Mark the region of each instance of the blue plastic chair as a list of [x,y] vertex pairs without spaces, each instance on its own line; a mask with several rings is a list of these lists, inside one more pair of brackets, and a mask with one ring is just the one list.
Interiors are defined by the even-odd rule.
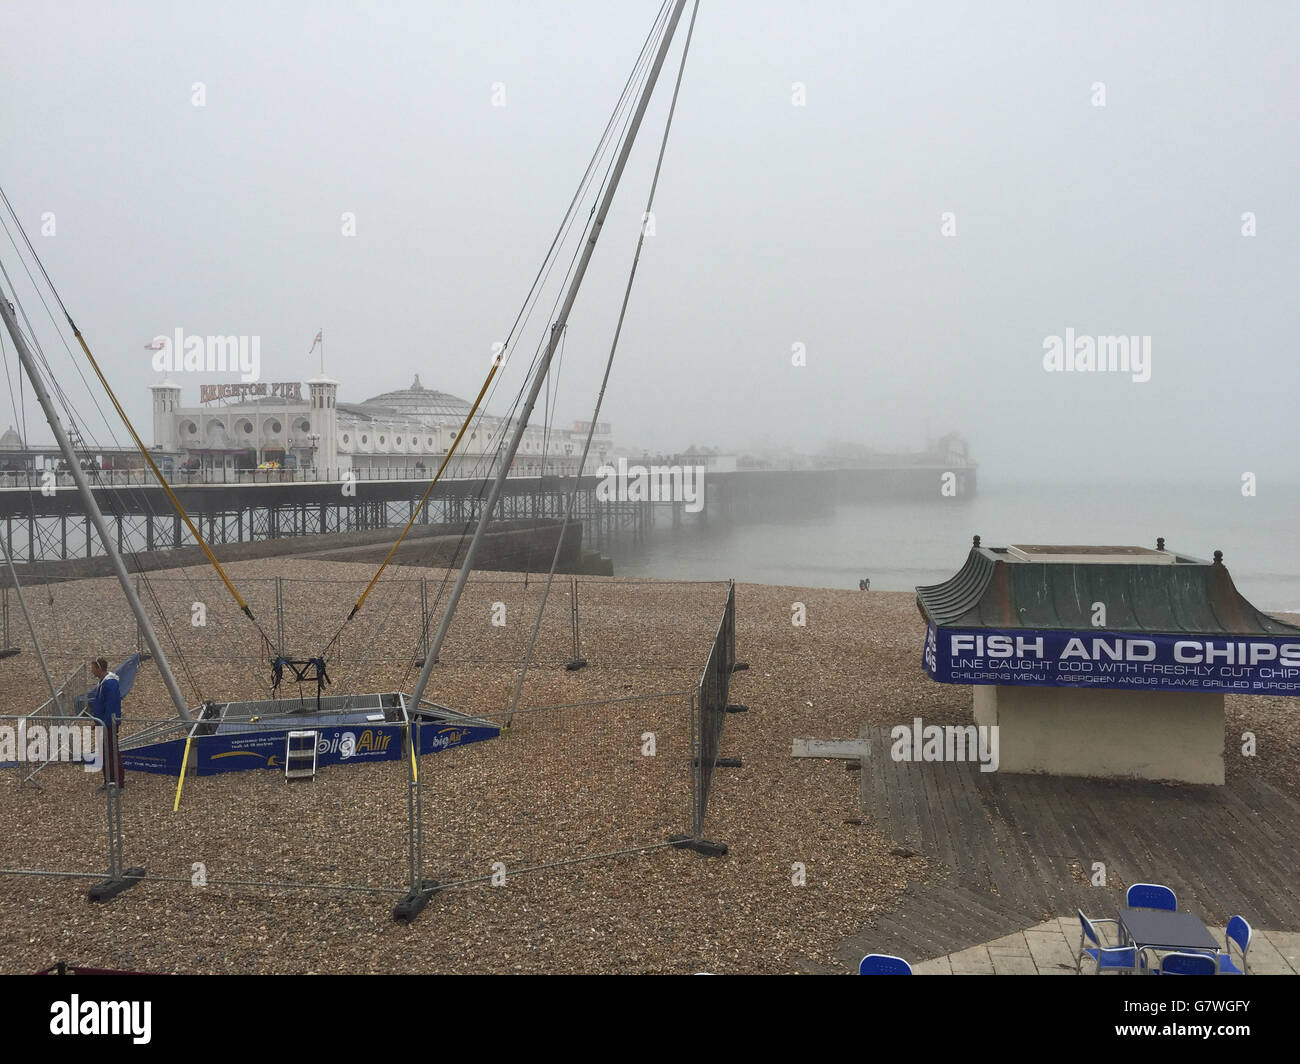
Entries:
[[1095,975],[1105,971],[1136,973],[1139,969],[1139,960],[1136,947],[1130,945],[1113,947],[1104,945],[1095,925],[1110,924],[1118,926],[1118,921],[1108,919],[1090,920],[1080,909],[1076,909],[1081,925],[1081,937],[1076,962],[1076,972],[1081,973],[1083,959],[1085,955],[1096,963]]
[[863,957],[860,962],[858,975],[913,975],[912,968],[906,960],[892,955],[872,954]]
[[[1239,916],[1234,916],[1228,924],[1225,933],[1227,949],[1218,953],[1219,974],[1236,975],[1244,975],[1249,974],[1246,956],[1253,936],[1253,931],[1248,922]],[[1235,943],[1240,951],[1240,966],[1232,959],[1232,948]]]
[[1139,883],[1129,886],[1126,895],[1126,905],[1131,908],[1149,908],[1178,912],[1178,907],[1175,894],[1170,888],[1158,884]]
[[1218,973],[1218,964],[1215,956],[1208,953],[1193,953],[1173,952],[1161,956],[1155,974],[1166,975],[1214,975]]

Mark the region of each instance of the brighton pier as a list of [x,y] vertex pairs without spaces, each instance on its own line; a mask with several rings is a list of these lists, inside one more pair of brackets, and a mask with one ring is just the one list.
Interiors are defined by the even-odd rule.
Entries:
[[[203,387],[198,407],[182,405],[182,388],[167,380],[152,387],[154,441],[149,453],[204,537],[225,558],[296,551],[250,546],[295,537],[345,537],[327,546],[352,549],[380,542],[409,520],[470,409],[466,401],[419,383],[354,404],[338,401],[339,382],[322,374],[300,387],[294,382]],[[587,461],[577,469],[590,424],[577,421],[570,427],[529,426],[492,516],[523,537],[526,523],[558,525],[572,496],[570,560],[583,550],[603,552],[616,539],[646,537],[658,521],[760,521],[794,512],[821,513],[840,503],[889,498],[959,498],[975,494],[977,469],[959,435],[947,435],[922,452],[748,459],[692,450],[671,456],[615,452],[611,426],[595,425]],[[33,568],[24,579],[42,580],[94,575],[99,569],[85,563],[105,556],[55,446],[28,444],[12,429],[0,436],[0,524],[15,563]],[[136,449],[77,440],[73,440],[119,550],[140,556],[192,547],[195,542]],[[453,457],[416,520],[422,534],[444,531],[451,538],[480,516],[497,444],[510,421],[486,415]],[[692,470],[691,490],[650,492],[610,490],[610,471],[643,469]],[[510,551],[497,567],[529,566]],[[148,560],[151,566],[185,564],[180,556]],[[554,538],[533,544],[537,556],[554,546]],[[316,540],[300,549],[318,550]]]

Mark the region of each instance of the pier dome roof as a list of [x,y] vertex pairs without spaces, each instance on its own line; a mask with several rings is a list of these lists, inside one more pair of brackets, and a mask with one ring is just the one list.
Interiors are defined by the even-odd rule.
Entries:
[[0,450],[19,450],[24,449],[24,443],[20,435],[11,425],[0,437]]
[[410,388],[387,392],[364,400],[359,406],[369,411],[375,407],[421,418],[451,418],[462,422],[471,409],[471,404],[464,400],[451,394],[422,387],[417,373]]

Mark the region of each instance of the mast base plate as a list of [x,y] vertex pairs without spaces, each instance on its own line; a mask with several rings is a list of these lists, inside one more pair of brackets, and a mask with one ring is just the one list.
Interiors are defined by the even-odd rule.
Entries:
[[725,856],[728,852],[727,844],[686,835],[677,835],[669,838],[669,843],[677,849],[687,849],[703,856]]
[[111,877],[92,886],[88,893],[88,901],[98,903],[105,903],[111,901],[119,894],[130,888],[142,880],[146,873],[145,868],[133,868],[123,871],[120,876]]
[[422,880],[422,890],[409,892],[403,899],[398,902],[393,911],[392,917],[395,922],[409,923],[415,920],[427,905],[430,900],[440,889],[436,880]]

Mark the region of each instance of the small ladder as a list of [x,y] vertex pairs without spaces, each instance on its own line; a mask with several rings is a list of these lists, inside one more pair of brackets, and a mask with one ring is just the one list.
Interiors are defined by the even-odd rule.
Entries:
[[299,730],[287,732],[284,762],[285,780],[306,779],[314,779],[317,772],[317,748],[318,732],[314,730]]

